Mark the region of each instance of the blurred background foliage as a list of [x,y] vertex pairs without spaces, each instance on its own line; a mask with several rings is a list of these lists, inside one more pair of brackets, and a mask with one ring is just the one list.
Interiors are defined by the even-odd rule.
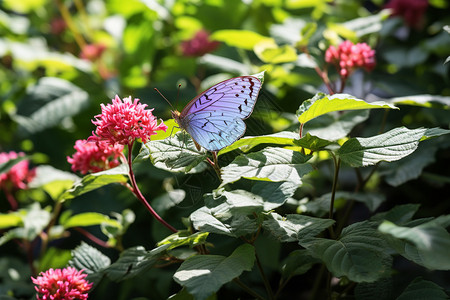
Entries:
[[[328,92],[314,69],[324,67],[324,53],[329,45],[336,45],[345,40],[367,43],[376,50],[377,67],[370,73],[356,71],[347,84],[345,92],[369,101],[399,97],[400,112],[390,113],[374,112],[366,123],[355,128],[352,135],[365,136],[376,133],[385,117],[384,131],[403,125],[411,128],[426,127],[448,128],[450,123],[450,107],[449,63],[444,64],[450,54],[449,7],[447,0],[427,0],[424,8],[411,5],[409,11],[400,8],[400,1],[326,0],[309,1],[301,0],[131,0],[127,1],[109,0],[2,0],[0,6],[0,151],[26,152],[34,165],[50,165],[67,173],[71,170],[66,158],[72,154],[75,141],[89,136],[94,128],[90,120],[100,112],[100,104],[109,102],[114,95],[136,97],[153,109],[154,115],[165,120],[170,118],[170,106],[153,90],[157,87],[179,110],[197,94],[218,81],[243,74],[253,74],[266,70],[265,82],[253,116],[248,121],[248,134],[266,134],[298,126],[294,113],[303,100],[308,99],[318,91]],[[219,186],[214,173],[176,174],[157,169],[147,162],[135,166],[139,185],[155,207],[175,227],[182,227],[181,219],[203,204],[202,195]],[[449,211],[450,156],[448,139],[434,150],[437,158],[429,163],[419,179],[411,178],[402,185],[381,181],[378,175],[370,185],[374,190],[383,192],[387,198],[384,208],[403,203],[421,203],[420,217],[438,215]],[[125,248],[141,244],[149,249],[169,233],[155,222],[127,190],[118,185],[111,185],[64,203],[64,209],[76,213],[92,211],[107,214],[130,208],[136,213],[136,221],[131,225],[123,241]],[[93,291],[92,299],[130,299],[141,296],[151,299],[165,299],[180,288],[170,279],[175,268],[153,269],[143,276],[118,284],[104,282]],[[74,230],[70,239],[55,240],[52,250],[42,260],[39,269],[65,266],[71,250],[86,238]],[[9,243],[1,247],[0,270],[17,270],[24,278],[30,275],[23,253],[17,252],[15,244]],[[313,175],[314,182],[297,192],[296,199],[311,195],[319,196],[329,191],[331,176],[326,160],[321,168],[322,173]],[[260,257],[268,267],[269,274],[279,268],[280,262],[270,259],[278,256],[282,261],[284,253],[279,244],[264,236],[257,242],[265,245]],[[39,201],[42,207],[53,204],[51,198],[41,191],[31,189],[18,194],[21,207]],[[341,184],[344,188],[354,181],[349,169],[342,171]],[[0,272],[0,294],[13,275]],[[226,249],[230,241],[213,238],[217,250]],[[0,213],[8,212],[8,203],[0,193]],[[31,285],[17,287],[27,298],[33,291]],[[306,278],[300,286],[289,286],[288,290],[299,290],[313,283]],[[448,288],[450,284],[437,273],[434,279]],[[367,212],[357,209],[353,219],[362,219]],[[236,297],[235,286],[229,286],[225,295]],[[104,250],[114,261],[119,254],[115,250]],[[103,236],[100,228],[92,227],[89,231],[98,236]],[[338,78],[331,66],[328,73],[332,80]],[[389,4],[392,11],[382,10]]]

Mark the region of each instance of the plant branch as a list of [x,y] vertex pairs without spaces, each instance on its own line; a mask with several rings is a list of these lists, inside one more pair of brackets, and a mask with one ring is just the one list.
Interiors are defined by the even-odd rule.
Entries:
[[142,194],[137,185],[134,173],[132,167],[132,151],[133,143],[135,142],[132,142],[126,146],[128,146],[128,160],[127,158],[129,169],[129,175],[133,189],[133,192],[138,199],[139,200],[140,200],[149,211],[157,220],[158,221],[170,230],[175,233],[179,231],[173,227],[160,217],[154,209],[150,205]]
[[62,17],[66,23],[68,27],[73,34],[74,38],[80,49],[84,49],[83,48],[86,44],[85,40],[84,39],[78,30],[75,24],[74,23],[69,11],[65,5],[63,4],[61,0],[55,0],[57,6],[59,11],[60,11]]
[[111,246],[106,242],[98,238],[86,230],[80,227],[75,227],[74,229],[79,232],[87,238],[93,242],[97,244],[102,247],[107,248],[111,248]]
[[[329,213],[328,217],[330,218],[328,219],[333,219],[334,205],[336,191],[340,164],[340,159],[335,157],[337,156],[332,154],[333,159],[334,163],[334,172],[332,188],[330,204]],[[329,227],[330,234],[332,239],[336,238],[336,236],[332,226]]]
[[238,285],[249,294],[255,298],[261,300],[265,300],[264,298],[250,288],[246,285],[238,278],[234,278],[233,281],[235,283]]
[[275,299],[274,296],[270,283],[267,278],[265,274],[259,259],[258,255],[255,252],[256,262],[257,266],[259,270],[264,283],[264,285],[268,294],[270,300],[271,298],[271,300]]

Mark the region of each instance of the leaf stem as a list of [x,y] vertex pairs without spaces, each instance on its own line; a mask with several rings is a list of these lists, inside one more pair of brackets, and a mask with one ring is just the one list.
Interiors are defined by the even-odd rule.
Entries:
[[239,278],[234,278],[233,281],[235,283],[238,285],[249,294],[253,296],[255,298],[261,300],[265,300],[264,298],[254,291],[249,287],[242,282]]
[[84,49],[83,48],[86,44],[85,40],[84,39],[80,33],[75,25],[68,9],[62,2],[61,0],[55,0],[57,6],[59,11],[60,11],[62,17],[66,23],[68,27],[73,34],[74,38],[80,49]]
[[[332,188],[331,195],[330,205],[329,212],[329,216],[328,214],[329,219],[333,219],[334,206],[336,190],[337,186],[338,177],[340,165],[340,159],[338,158],[333,154],[332,155],[334,163],[334,172]],[[331,238],[335,239],[336,237],[334,230],[332,226],[329,227],[329,233],[330,231]]]
[[273,291],[267,278],[265,274],[261,264],[258,256],[255,251],[255,253],[256,263],[259,270],[264,283],[264,285],[268,294],[270,300],[276,299],[274,297]]
[[87,238],[98,245],[105,248],[111,248],[111,246],[106,242],[98,238],[83,228],[79,227],[75,227],[74,229],[79,232]]
[[127,145],[128,147],[128,156],[127,160],[129,168],[129,175],[134,194],[156,219],[158,221],[170,230],[175,233],[179,231],[173,227],[160,217],[147,201],[143,195],[142,194],[137,185],[134,173],[132,167],[132,149],[134,142],[133,140],[131,143]]

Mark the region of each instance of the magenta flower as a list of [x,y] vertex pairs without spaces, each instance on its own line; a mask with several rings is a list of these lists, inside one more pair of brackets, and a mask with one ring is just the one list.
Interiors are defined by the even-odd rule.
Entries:
[[117,96],[112,100],[112,104],[105,105],[101,104],[102,113],[96,116],[92,123],[97,126],[92,136],[88,138],[88,141],[106,141],[112,145],[118,144],[125,145],[131,145],[135,139],[141,139],[144,144],[150,140],[150,136],[155,134],[160,130],[167,131],[167,126],[161,121],[158,125],[158,120],[152,113],[153,109],[145,110],[148,105],[139,103],[139,99],[134,99],[133,103],[130,96],[122,100]]
[[383,7],[392,9],[392,16],[401,16],[409,27],[415,27],[417,28],[421,26],[423,22],[423,16],[427,10],[428,4],[428,0],[392,0]]
[[91,142],[84,140],[77,140],[74,147],[76,151],[72,157],[67,156],[67,161],[72,165],[71,168],[73,172],[79,171],[81,174],[94,173],[113,168],[117,166],[121,163],[120,160],[124,147],[123,145],[119,144],[112,145],[105,141]]
[[[13,166],[9,171],[0,175],[0,188],[10,192],[13,189],[26,189],[28,184],[35,176],[36,172],[34,168],[30,170],[29,167],[29,160],[23,160]],[[8,153],[4,152],[0,153],[0,164],[8,161],[26,155],[21,152],[17,153],[13,151]]]
[[68,267],[63,269],[50,269],[45,272],[41,272],[40,275],[35,278],[31,277],[34,284],[36,284],[35,288],[37,292],[36,297],[39,300],[73,300],[77,299],[82,300],[88,299],[88,291],[92,288],[92,283],[89,283],[85,278],[88,274],[83,274],[83,270],[78,271],[72,267]]
[[82,49],[80,56],[83,59],[91,61],[95,61],[100,58],[103,53],[107,48],[105,45],[101,44],[86,44]]
[[209,33],[204,30],[199,30],[192,39],[185,41],[181,42],[181,49],[183,56],[202,56],[207,53],[211,52],[218,48],[220,43],[216,41],[211,41],[209,38]]
[[325,62],[334,64],[338,70],[341,77],[345,78],[349,76],[355,69],[359,68],[363,68],[369,71],[373,70],[376,64],[375,59],[375,50],[372,50],[370,46],[365,43],[354,44],[348,40],[341,43],[337,48],[333,45],[328,48],[325,54]]

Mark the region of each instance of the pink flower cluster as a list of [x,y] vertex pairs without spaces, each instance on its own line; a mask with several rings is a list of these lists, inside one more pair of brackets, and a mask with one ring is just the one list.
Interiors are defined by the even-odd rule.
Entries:
[[72,157],[67,156],[67,161],[72,165],[71,168],[73,172],[79,171],[81,174],[94,173],[113,168],[119,165],[124,146],[119,144],[111,145],[107,141],[89,142],[85,140],[77,140],[74,147],[76,151]]
[[150,140],[150,136],[156,134],[158,130],[167,131],[167,126],[161,121],[158,125],[158,120],[152,113],[153,109],[145,110],[148,105],[139,103],[139,98],[132,101],[131,96],[122,100],[117,96],[112,100],[112,104],[105,105],[101,104],[102,113],[96,116],[92,123],[97,126],[92,136],[88,138],[88,141],[106,141],[112,145],[118,144],[125,145],[131,145],[135,139],[141,139],[144,144]]
[[63,269],[50,269],[45,272],[41,272],[40,275],[35,278],[31,277],[34,284],[36,284],[35,289],[37,292],[36,298],[39,300],[73,300],[77,299],[82,300],[88,299],[88,291],[92,288],[92,283],[89,283],[85,278],[88,274],[83,274],[83,270],[78,271],[74,268],[68,267]]
[[199,30],[192,39],[185,41],[181,42],[181,51],[184,56],[202,56],[207,53],[211,52],[218,48],[220,43],[216,41],[211,41],[209,38],[209,33],[204,30]]
[[341,43],[337,48],[333,45],[329,47],[326,51],[325,56],[325,62],[335,64],[338,70],[341,77],[346,79],[352,72],[352,71],[358,68],[363,68],[370,72],[374,68],[376,64],[375,59],[375,50],[371,49],[371,47],[365,43],[360,43],[354,44],[348,40]]
[[428,0],[393,0],[385,5],[385,8],[389,8],[392,9],[392,16],[402,16],[404,19],[406,24],[410,27],[420,27],[423,21],[423,16],[427,10],[428,4]]
[[[29,167],[29,160],[23,160],[13,166],[9,171],[0,175],[0,188],[5,190],[10,191],[14,188],[17,189],[26,189],[28,184],[35,176],[36,172],[34,168],[30,170]],[[13,151],[8,153],[4,152],[0,153],[0,164],[8,161],[26,155],[21,152],[17,153]]]

